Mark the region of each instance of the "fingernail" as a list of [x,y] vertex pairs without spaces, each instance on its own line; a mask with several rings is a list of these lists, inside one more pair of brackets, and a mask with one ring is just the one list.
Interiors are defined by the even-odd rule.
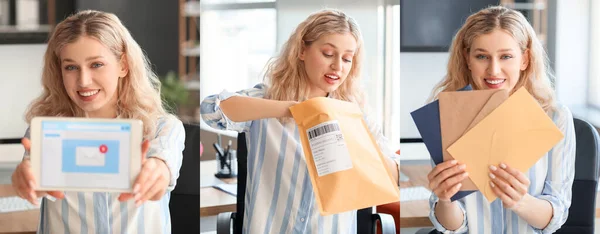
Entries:
[[495,187],[495,184],[494,183],[490,181],[490,185],[491,187]]
[[139,187],[139,184],[136,184],[133,189],[133,193],[138,193],[140,185]]
[[458,162],[456,160],[452,160],[451,163],[452,164],[456,164]]
[[455,186],[458,188],[462,187],[462,184],[460,183]]
[[463,164],[459,166],[459,170],[460,168],[461,170],[466,168],[466,164]]
[[507,166],[503,163],[502,162],[499,166],[503,169],[506,169]]
[[495,179],[496,178],[494,174],[490,173],[489,172],[489,176],[493,179]]
[[135,194],[134,198],[135,200],[139,200],[139,199],[141,196],[141,194],[137,193],[139,194]]
[[496,171],[497,169],[495,166],[491,165],[489,167],[492,171]]
[[470,173],[467,172],[463,173],[463,177],[467,177],[469,174]]

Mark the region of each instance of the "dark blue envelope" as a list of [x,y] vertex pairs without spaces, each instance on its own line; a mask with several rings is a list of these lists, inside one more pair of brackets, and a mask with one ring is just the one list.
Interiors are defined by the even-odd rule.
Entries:
[[[436,165],[443,162],[443,155],[440,120],[439,101],[436,100],[410,113],[426,147],[430,154],[430,156]],[[451,198],[452,201],[462,198],[476,191],[474,190],[470,191],[460,191]],[[468,85],[458,91],[468,91],[472,90],[472,86]]]

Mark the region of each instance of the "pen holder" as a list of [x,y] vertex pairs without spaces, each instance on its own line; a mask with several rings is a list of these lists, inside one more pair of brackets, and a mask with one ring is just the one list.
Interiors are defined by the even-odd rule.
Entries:
[[214,177],[221,178],[233,178],[237,177],[238,170],[237,165],[237,159],[236,150],[228,150],[230,151],[226,152],[224,156],[222,156],[217,153],[217,158],[216,156],[217,164],[217,172]]

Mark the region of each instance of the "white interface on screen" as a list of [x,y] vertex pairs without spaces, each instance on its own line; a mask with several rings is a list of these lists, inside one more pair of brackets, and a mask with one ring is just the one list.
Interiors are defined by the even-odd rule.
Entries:
[[130,188],[130,149],[131,127],[128,123],[115,123],[42,121],[41,152],[41,186],[48,187],[67,187],[90,188],[125,189]]

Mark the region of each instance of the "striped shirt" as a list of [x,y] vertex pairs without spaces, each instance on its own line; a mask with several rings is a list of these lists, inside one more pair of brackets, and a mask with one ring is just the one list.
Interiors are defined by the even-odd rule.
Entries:
[[557,110],[550,114],[554,122],[564,135],[563,139],[525,173],[530,181],[529,194],[534,197],[549,201],[553,209],[553,214],[549,224],[542,230],[533,227],[511,210],[504,207],[499,198],[491,203],[478,191],[457,201],[464,215],[463,225],[454,231],[448,231],[437,221],[433,207],[439,199],[434,193],[430,198],[430,205],[431,209],[429,217],[437,230],[446,233],[479,233],[483,234],[492,233],[520,234],[529,233],[552,233],[559,229],[565,222],[567,218],[572,196],[572,186],[574,178],[575,162],[575,136],[573,118],[568,108],[560,105]]
[[[104,192],[64,192],[65,198],[53,202],[43,197],[40,209],[40,221],[37,233],[48,234],[54,234],[63,233],[67,234],[118,233],[171,233],[171,226],[169,208],[170,191],[174,189],[181,165],[185,139],[185,133],[182,122],[174,116],[170,115],[169,117],[161,118],[158,124],[156,137],[150,141],[148,157],[155,157],[164,161],[170,170],[171,178],[167,191],[159,201],[147,201],[136,208],[134,198],[124,202],[117,201],[120,193]],[[24,136],[29,138],[29,129]]]
[[[356,210],[327,216],[320,215],[304,157],[298,128],[293,119],[283,124],[275,118],[257,120],[245,122],[233,122],[224,115],[219,106],[220,102],[236,95],[264,98],[266,89],[262,83],[253,88],[235,93],[224,91],[219,94],[207,97],[201,104],[201,114],[204,121],[214,128],[247,132],[246,137],[248,149],[248,166],[244,216],[243,233],[261,234],[265,233],[356,233]],[[365,118],[371,132],[375,138],[384,155],[393,158],[399,166],[399,159],[389,147],[386,139],[379,128],[369,118]]]

